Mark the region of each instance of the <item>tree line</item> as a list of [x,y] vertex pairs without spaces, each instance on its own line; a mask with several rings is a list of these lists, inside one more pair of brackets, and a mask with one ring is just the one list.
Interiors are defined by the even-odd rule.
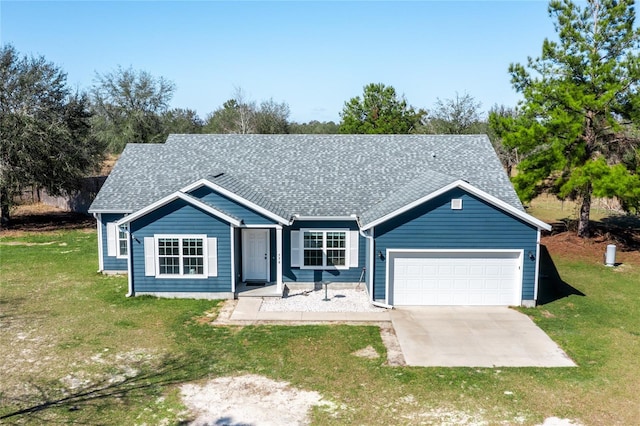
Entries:
[[640,212],[640,93],[640,30],[634,26],[635,13],[633,0],[591,0],[581,7],[569,0],[552,0],[548,7],[549,17],[553,19],[558,41],[543,40],[542,56],[508,67],[513,87],[523,98],[516,107],[495,105],[485,114],[473,96],[465,93],[449,99],[437,99],[432,109],[416,108],[393,88],[382,83],[372,83],[365,86],[362,94],[345,101],[339,123],[314,121],[299,123],[291,121],[288,103],[268,99],[257,102],[248,98],[241,88],[236,88],[231,97],[202,120],[192,109],[169,108],[176,87],[174,83],[146,72],[122,67],[96,76],[93,86],[86,92],[71,90],[61,69],[44,58],[20,55],[12,45],[2,46],[0,53],[0,201],[3,222],[8,219],[14,196],[29,184],[44,188],[52,194],[73,190],[79,177],[97,168],[107,153],[119,154],[127,143],[162,143],[170,133],[254,133],[277,134],[295,133],[400,134],[487,134],[522,200],[526,203],[542,192],[555,193],[559,198],[578,200],[581,204],[578,229],[579,236],[589,236],[589,216],[592,197],[617,197],[628,212]]

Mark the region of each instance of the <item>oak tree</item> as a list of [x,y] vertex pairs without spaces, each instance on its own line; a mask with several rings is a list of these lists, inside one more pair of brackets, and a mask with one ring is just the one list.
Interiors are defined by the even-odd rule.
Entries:
[[125,69],[119,67],[114,71],[103,74],[96,73],[96,79],[92,91],[93,106],[95,113],[93,121],[93,127],[96,137],[103,142],[108,144],[109,150],[114,153],[120,153],[127,143],[162,143],[166,138],[163,126],[162,115],[169,111],[169,103],[175,90],[175,85],[171,82],[162,77],[158,78],[145,71],[137,71],[131,68]]
[[79,185],[79,179],[97,168],[103,159],[104,145],[91,137],[90,124],[91,115],[89,98],[86,94],[72,92],[66,81],[66,75],[60,68],[43,57],[21,56],[13,46],[7,45],[0,48],[0,188],[1,224],[9,222],[11,208],[18,194],[24,189],[31,187],[44,188],[53,196],[76,189]]

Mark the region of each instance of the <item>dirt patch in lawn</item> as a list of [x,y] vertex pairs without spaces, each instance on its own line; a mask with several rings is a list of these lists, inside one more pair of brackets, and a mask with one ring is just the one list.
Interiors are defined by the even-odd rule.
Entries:
[[291,426],[309,424],[309,414],[312,406],[320,406],[326,410],[336,410],[336,405],[323,399],[318,392],[300,390],[291,386],[286,382],[275,381],[259,375],[245,375],[236,377],[224,377],[211,380],[203,385],[187,384],[181,386],[181,394],[183,401],[195,418],[188,424],[196,426],[217,425],[272,425]]

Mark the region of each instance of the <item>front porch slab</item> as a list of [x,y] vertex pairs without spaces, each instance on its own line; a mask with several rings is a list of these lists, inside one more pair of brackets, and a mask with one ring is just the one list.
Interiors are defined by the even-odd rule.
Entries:
[[302,312],[298,311],[280,312],[272,312],[260,311],[260,306],[262,303],[262,299],[257,297],[244,297],[238,299],[236,306],[229,319],[233,322],[236,321],[241,324],[259,322],[277,322],[281,323],[294,322],[305,322],[314,323],[329,322],[362,323],[389,322],[391,318],[388,311],[376,312]]
[[282,297],[282,291],[278,291],[277,285],[274,283],[268,283],[262,286],[256,286],[248,285],[245,283],[240,283],[236,289],[236,294],[238,298],[251,298],[274,297]]

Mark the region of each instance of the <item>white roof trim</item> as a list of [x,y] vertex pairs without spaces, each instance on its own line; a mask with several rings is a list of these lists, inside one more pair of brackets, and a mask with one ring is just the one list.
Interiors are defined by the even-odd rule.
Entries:
[[87,213],[98,214],[128,214],[133,212],[133,210],[122,210],[102,209],[91,209],[87,211],[89,212]]
[[357,221],[358,219],[357,215],[354,214],[346,216],[303,216],[298,214],[294,214],[293,219],[297,221],[317,221],[321,220],[328,221]]
[[280,216],[242,197],[237,194],[211,182],[207,179],[201,179],[181,189],[180,192],[189,192],[202,186],[206,186],[211,189],[255,211],[281,224],[289,224],[289,219]]
[[180,199],[217,217],[224,220],[234,226],[241,226],[241,221],[228,215],[213,207],[189,195],[179,191],[177,191],[123,218],[117,222],[118,226],[131,222],[175,200]]
[[535,226],[539,229],[550,231],[552,227],[546,223],[524,212],[501,200],[485,192],[462,180],[457,180],[417,200],[378,219],[363,225],[361,229],[366,230],[372,228],[390,219],[408,211],[455,188],[460,188],[482,199],[504,211],[530,224]]

